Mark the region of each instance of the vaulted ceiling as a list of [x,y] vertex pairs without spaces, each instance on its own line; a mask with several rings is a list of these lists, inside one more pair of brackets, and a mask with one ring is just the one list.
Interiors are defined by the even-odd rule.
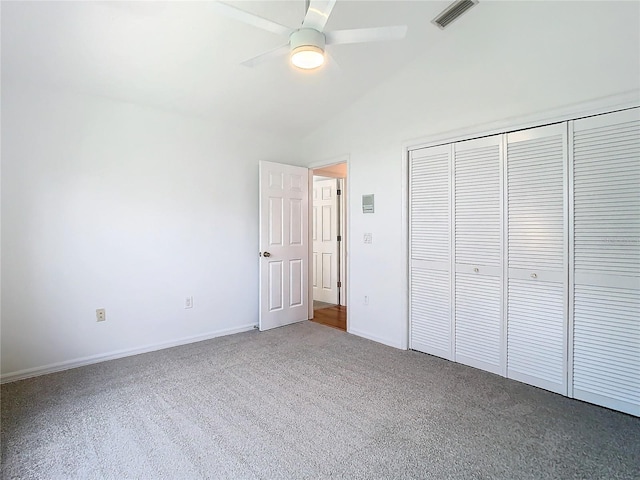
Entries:
[[[242,61],[285,43],[287,39],[222,16],[207,2],[86,2],[2,2],[2,81],[27,82],[111,98],[204,117],[226,124],[296,136],[305,135],[413,60],[440,37],[456,30],[455,23],[444,33],[429,22],[450,2],[358,1],[338,0],[325,30],[396,25],[409,25],[406,40],[368,44],[336,45],[330,52],[335,62],[313,73],[299,71],[290,66],[287,56],[253,68],[241,66]],[[255,1],[226,2],[239,8],[294,28],[300,26],[306,5],[303,0]],[[457,22],[476,22],[481,20],[483,10],[477,6]]]
[[[365,44],[336,45],[329,49],[335,61],[315,72],[302,72],[291,67],[286,56],[252,68],[239,65],[242,61],[286,43],[287,39],[223,16],[207,1],[195,2],[125,1],[1,2],[2,81],[40,84],[203,117],[218,123],[293,138],[304,137],[326,123],[374,88],[417,62],[435,73],[451,71],[449,82],[473,83],[464,73],[464,65],[475,65],[474,50],[495,51],[494,58],[502,51],[544,59],[547,51],[546,38],[572,38],[571,28],[591,32],[602,22],[608,22],[606,2],[496,2],[483,0],[445,30],[439,30],[430,21],[452,2],[446,1],[337,1],[325,30],[398,25],[408,25],[408,34],[405,40]],[[297,29],[304,16],[305,0],[281,1],[227,1],[233,6]]]

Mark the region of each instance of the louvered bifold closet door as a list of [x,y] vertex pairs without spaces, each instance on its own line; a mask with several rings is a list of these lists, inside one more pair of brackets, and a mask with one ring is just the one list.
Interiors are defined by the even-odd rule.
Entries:
[[447,145],[416,150],[411,152],[410,171],[410,348],[452,360],[451,304],[450,297],[450,272],[451,268],[450,253],[450,181],[451,145]]
[[620,112],[573,121],[573,224],[573,397],[640,416],[640,108]]
[[454,143],[454,217],[455,283],[455,361],[499,374],[503,374],[502,336],[502,292],[501,207],[502,135]]
[[567,221],[566,189],[567,175],[567,123],[508,133],[506,153],[508,228],[507,343],[507,377],[562,394],[567,394],[566,370],[567,313],[566,313],[568,244],[565,238]]

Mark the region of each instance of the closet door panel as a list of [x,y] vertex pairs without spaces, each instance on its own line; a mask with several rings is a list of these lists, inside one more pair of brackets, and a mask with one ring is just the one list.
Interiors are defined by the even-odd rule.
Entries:
[[508,254],[509,268],[541,269],[562,271],[564,263],[565,239],[564,190],[566,147],[566,124],[529,130],[508,135],[507,158],[508,184]]
[[455,361],[499,374],[503,374],[502,293],[502,228],[501,185],[502,163],[502,135],[454,143],[454,240],[455,264]]
[[500,183],[501,161],[501,135],[456,143],[455,150],[455,264],[464,264],[501,267],[501,192]]
[[507,308],[507,376],[558,393],[566,394],[567,388],[566,376],[567,282],[568,247],[566,238],[567,210],[566,194],[567,178],[567,123],[508,133],[506,155],[508,271]]
[[510,278],[508,284],[508,377],[558,393],[565,394],[565,338],[566,334],[565,311],[565,291],[562,283],[523,280]]
[[636,415],[640,415],[640,321],[640,285],[633,289],[616,288],[588,285],[575,285],[574,320],[574,371],[573,375],[574,397]]
[[452,347],[450,285],[451,248],[450,235],[450,181],[451,145],[416,150],[411,153],[410,172],[410,253],[411,257],[410,274],[410,348],[449,359],[452,359]]
[[574,121],[572,142],[573,164],[573,336],[573,397],[640,416],[640,187],[640,109],[629,110]]
[[451,322],[450,299],[450,277],[449,272],[416,267],[412,268],[410,300],[411,304],[411,344],[410,348],[427,353],[449,359],[451,355]]
[[456,273],[455,327],[456,361],[501,375],[501,282],[500,277],[475,274]]
[[411,245],[411,260],[419,260],[431,263],[440,268],[448,269],[450,256],[449,192],[449,176],[451,147],[449,145],[423,149],[412,152],[410,172]]

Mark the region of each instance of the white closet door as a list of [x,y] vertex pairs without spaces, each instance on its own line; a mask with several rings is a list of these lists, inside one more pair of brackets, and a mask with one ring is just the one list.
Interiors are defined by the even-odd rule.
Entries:
[[567,123],[508,133],[506,161],[507,177],[508,235],[507,350],[507,377],[566,395],[567,391],[566,372],[566,346],[567,316],[566,311],[568,246],[565,237],[566,211]]
[[640,108],[572,121],[573,218],[573,311],[573,397],[640,416]]
[[502,293],[501,203],[502,147],[502,135],[454,143],[454,219],[455,281],[455,359],[459,362],[499,374],[503,374]]
[[451,304],[450,299],[450,180],[451,145],[416,150],[411,153],[410,172],[410,317],[410,348],[452,360]]

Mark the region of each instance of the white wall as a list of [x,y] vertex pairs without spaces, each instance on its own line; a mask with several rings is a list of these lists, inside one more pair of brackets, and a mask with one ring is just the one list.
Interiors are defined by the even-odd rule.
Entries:
[[[491,122],[507,123],[513,119],[625,92],[640,100],[640,2],[481,2],[474,10],[474,17],[463,18],[443,33],[440,43],[425,46],[425,55],[365,96],[335,119],[305,139],[303,151],[311,164],[341,155],[349,155],[350,268],[349,327],[351,332],[402,348],[407,346],[407,258],[403,217],[406,213],[402,148],[417,137],[428,137],[461,130],[483,132]],[[375,193],[375,214],[361,214],[361,195]],[[364,232],[373,233],[373,244],[363,245]],[[369,306],[362,304],[365,295],[369,296]],[[452,34],[456,27],[465,35]]]
[[[130,350],[249,328],[257,322],[258,252],[257,160],[300,163],[287,141],[111,100],[57,92],[48,92],[2,83],[2,250],[1,361],[3,378],[12,373]],[[443,31],[442,41],[426,46],[424,55],[305,140],[301,155],[311,166],[349,155],[349,331],[400,347],[406,346],[406,245],[404,241],[403,146],[408,140],[463,128],[481,131],[490,123],[632,90],[640,85],[640,4],[636,2],[565,2],[481,2],[470,14],[453,25],[464,37]],[[375,193],[376,214],[361,214],[361,194]],[[95,308],[107,309],[107,322],[95,323]],[[182,306],[186,295],[194,295],[195,308],[186,311]],[[373,233],[373,245],[361,243],[365,232]],[[366,294],[370,305],[362,305]]]
[[[195,119],[100,98],[39,90],[6,83],[2,84],[2,300],[1,361],[3,377],[16,372],[118,352],[252,328],[258,317],[258,160],[286,161],[286,143],[245,131],[235,131]],[[107,322],[96,323],[95,308],[106,308]],[[194,295],[194,309],[184,310],[184,297]]]

